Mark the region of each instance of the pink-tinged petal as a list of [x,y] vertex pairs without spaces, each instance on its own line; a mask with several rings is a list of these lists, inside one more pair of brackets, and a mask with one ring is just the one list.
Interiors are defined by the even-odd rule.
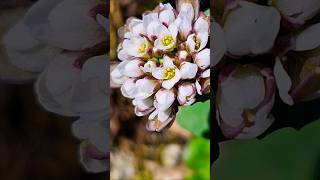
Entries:
[[168,9],[161,11],[159,14],[159,19],[160,21],[168,26],[173,22],[174,22],[175,18],[175,15],[172,9]]
[[274,70],[274,74],[276,82],[280,97],[284,102],[290,105],[293,105],[294,103],[292,98],[289,94],[290,89],[291,91],[292,84],[291,80],[289,76],[283,67],[281,62],[278,58],[275,63]]
[[145,99],[149,97],[155,93],[160,87],[159,82],[156,80],[152,79],[145,77],[147,78],[140,79],[136,81],[136,93],[135,98],[138,99]]
[[190,105],[194,103],[196,99],[195,100],[196,93],[197,95],[196,89],[196,85],[193,83],[188,82],[184,82],[178,86],[178,93],[177,97],[179,104],[183,106],[186,105]]
[[320,39],[319,35],[320,29],[320,23],[313,25],[305,30],[297,36],[296,41],[295,51],[305,51],[315,49],[319,47],[320,45]]
[[179,14],[177,18],[174,23],[178,28],[179,33],[180,37],[182,40],[186,40],[188,36],[192,31],[192,20],[189,19],[189,15],[185,13],[181,13],[183,14]]
[[148,25],[153,22],[155,21],[159,21],[158,17],[158,13],[148,12],[144,14],[143,14],[142,18],[144,29],[147,29]]
[[195,52],[196,50],[195,45],[196,47],[196,44],[194,40],[194,39],[196,35],[194,34],[190,34],[192,35],[189,35],[187,39],[186,44],[187,47],[189,52]]
[[203,70],[208,68],[210,65],[210,49],[206,48],[207,49],[204,49],[195,55],[195,59],[194,60],[196,64],[197,64],[199,68]]
[[273,7],[257,5],[257,4],[245,1],[239,1],[238,6],[230,11],[227,17],[224,25],[224,29],[227,47],[228,52],[233,55],[237,56],[241,56],[251,54],[262,54],[268,52],[273,46],[276,37],[277,37],[280,27],[280,23],[281,17],[277,10]]
[[314,17],[320,10],[320,2],[316,0],[303,0],[305,1],[297,0],[276,0],[274,4],[281,13],[284,18],[292,24],[298,24],[302,25],[308,20]]
[[143,68],[144,62],[138,59],[133,59],[135,60],[132,60],[127,63],[123,72],[124,75],[129,77],[134,78],[142,76],[144,74],[142,70],[141,69],[142,66]]
[[148,121],[146,125],[146,129],[149,131],[158,132],[160,132],[166,128],[168,128],[171,124],[173,121],[175,117],[175,111],[171,108],[170,108],[165,111],[160,112],[156,110],[155,112],[156,116],[154,114],[154,118],[149,118],[152,119]]
[[[220,83],[218,88],[217,97],[217,109],[221,129],[225,137],[230,138],[253,138],[263,133],[272,124],[274,120],[270,113],[273,106],[275,95],[275,81],[271,69],[253,65],[245,66],[238,65],[236,66],[232,66],[231,70],[227,69],[228,72],[224,72],[225,75],[229,74],[230,78],[221,77]],[[254,85],[255,89],[251,89]],[[243,96],[243,94],[247,94],[247,96]]]
[[157,66],[156,62],[155,62],[151,60],[149,60],[149,61],[145,63],[143,67],[141,67],[141,70],[146,73],[152,73]]
[[49,62],[53,60],[56,56],[60,54],[63,50],[58,48],[52,47],[42,43],[32,37],[25,25],[23,21],[20,21],[5,35],[3,39],[7,54],[8,54],[10,62],[17,67],[23,70],[33,72],[41,72]]
[[129,61],[123,61],[117,65],[111,72],[111,78],[113,82],[120,85],[124,83],[124,81],[128,79],[128,77],[123,74],[125,66],[127,65]]
[[43,42],[53,46],[75,51],[84,49],[93,46],[101,41],[101,39],[107,39],[107,34],[104,28],[99,25],[96,21],[96,19],[91,17],[89,12],[91,11],[92,7],[96,6],[96,2],[78,3],[75,1],[60,1],[62,0],[54,1],[46,0],[37,2],[27,13],[25,17],[25,23],[29,29],[32,35]]
[[95,173],[99,173],[107,171],[109,168],[109,152],[101,152],[95,147],[91,144],[86,141],[84,141],[80,146],[80,161],[84,167],[87,171]]
[[194,31],[198,34],[205,33],[209,33],[209,23],[207,19],[205,17],[201,16],[196,20],[196,22],[194,24],[194,28],[193,26]]
[[179,70],[177,69],[175,69],[175,76],[173,78],[166,80],[165,79],[162,83],[162,87],[166,89],[170,89],[174,87],[177,82],[179,82],[180,78],[181,80],[181,75]]
[[38,78],[35,84],[35,89],[39,103],[47,110],[54,113],[65,116],[76,117],[74,116],[79,116],[79,113],[78,113],[74,111],[69,107],[64,106],[64,105],[59,103],[48,89],[47,87],[47,83],[46,72],[45,70]]
[[200,77],[203,78],[209,78],[210,76],[210,69],[206,69],[206,70],[202,72]]
[[193,79],[196,75],[198,70],[198,66],[196,64],[188,62],[182,62],[180,65],[180,67],[181,79]]
[[157,67],[158,68],[154,68],[154,70],[152,72],[152,76],[157,79],[160,80],[161,80],[165,79],[164,70],[163,68]]
[[150,40],[153,41],[158,38],[159,38],[160,33],[159,33],[158,29],[164,25],[160,24],[162,23],[158,21],[154,21],[152,22],[148,25],[146,31],[147,29],[147,35]]
[[173,64],[173,59],[166,55],[163,57],[163,66],[166,67],[175,67],[174,62]]
[[184,50],[180,51],[178,53],[178,58],[180,62],[187,61],[188,60],[188,56],[189,56],[188,52]]
[[150,97],[146,99],[134,99],[132,102],[135,107],[135,114],[138,116],[144,116],[152,112],[155,108],[153,105],[153,97]]
[[165,89],[161,89],[155,94],[155,98],[154,105],[155,106],[157,110],[161,111],[165,111],[167,109],[172,105],[175,100],[176,96],[174,91],[173,89],[169,90]]
[[200,45],[198,49],[196,49],[198,53],[200,51],[207,45],[209,37],[209,33],[207,32],[202,32],[204,33],[197,34],[196,38],[197,38],[198,41],[200,41]]
[[136,93],[136,86],[135,88],[136,80],[134,79],[131,78],[127,79],[121,87],[121,91],[122,95],[128,98],[129,98],[133,99],[135,97]]

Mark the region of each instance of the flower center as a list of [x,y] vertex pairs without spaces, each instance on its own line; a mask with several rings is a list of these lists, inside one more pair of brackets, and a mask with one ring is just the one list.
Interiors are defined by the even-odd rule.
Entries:
[[162,43],[165,47],[166,46],[170,45],[173,41],[173,37],[170,35],[165,36],[162,40]]
[[175,75],[175,68],[169,67],[171,68],[166,68],[164,71],[164,79],[167,80],[172,79]]
[[146,44],[144,43],[140,45],[138,49],[139,53],[144,53],[146,49]]
[[195,37],[194,36],[195,48],[197,51],[199,49],[201,44],[200,40]]

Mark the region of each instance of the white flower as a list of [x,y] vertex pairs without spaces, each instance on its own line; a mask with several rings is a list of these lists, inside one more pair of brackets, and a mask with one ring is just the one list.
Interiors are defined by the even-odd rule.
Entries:
[[202,50],[206,45],[208,41],[209,36],[209,24],[207,19],[205,18],[207,17],[200,16],[196,21],[193,28],[194,34],[189,35],[186,42],[188,49],[191,52],[198,52]]
[[155,99],[154,104],[155,108],[160,111],[164,111],[168,109],[171,106],[175,100],[176,96],[174,90],[175,89],[169,89],[171,90],[165,89],[160,89],[155,95]]
[[160,3],[160,9],[159,16],[159,20],[167,26],[168,26],[172,23],[173,23],[175,19],[175,15],[173,7],[169,3],[165,4]]
[[207,48],[203,50],[196,54],[195,55],[195,62],[198,66],[199,68],[203,70],[209,67],[210,65],[210,49]]
[[157,38],[154,43],[154,47],[157,49],[165,51],[171,51],[175,48],[177,39],[177,32],[178,34],[177,28],[175,24],[171,24],[168,28],[161,24],[155,25],[153,25],[157,27],[156,36]]
[[320,31],[320,22],[309,27],[297,35],[296,39],[296,43],[295,48],[294,50],[299,51],[303,51],[312,50],[318,48],[320,45],[320,39],[318,35]]
[[170,89],[179,81],[181,77],[180,70],[174,65],[173,61],[170,57],[166,56],[164,56],[163,61],[163,67],[159,67],[155,69],[152,73],[153,77],[157,78],[155,79],[163,80],[162,84],[162,88],[163,87],[167,89]]
[[320,1],[316,0],[274,0],[275,5],[279,10],[282,14],[289,22],[297,24],[304,24],[306,20],[308,20],[315,16],[316,14],[320,12]]
[[172,122],[175,117],[175,113],[173,109],[172,108],[168,108],[168,109],[164,111],[160,111],[156,109],[155,111],[150,114],[149,119],[149,120],[146,125],[146,129],[150,131],[154,131],[159,132],[165,128]]
[[180,65],[180,69],[181,79],[191,79],[195,78],[198,70],[198,66],[196,64],[188,62],[182,62]]
[[194,83],[186,82],[182,83],[184,84],[179,85],[178,90],[178,95],[177,97],[180,105],[189,105],[193,104],[196,100],[195,95],[196,97],[197,92],[196,91],[196,87]]
[[155,108],[153,105],[153,97],[148,97],[150,98],[142,99],[134,99],[132,102],[135,107],[135,114],[138,116],[144,116],[152,112]]
[[[39,73],[38,77],[35,84],[35,90],[39,102],[46,110],[63,116],[78,117],[79,119],[73,123],[73,132],[76,137],[84,141],[86,145],[80,147],[80,151],[81,161],[87,170],[93,172],[101,172],[106,171],[108,167],[107,163],[108,159],[107,126],[108,122],[107,115],[107,98],[108,98],[106,82],[107,82],[107,54],[106,50],[107,44],[108,20],[105,16],[106,3],[99,1],[85,1],[61,0],[57,1],[43,0],[34,4],[28,11],[22,20],[13,29],[9,31],[5,39],[4,38],[8,54],[14,64],[20,68],[29,71]],[[114,76],[117,81],[123,83],[125,79],[122,79],[125,65],[129,62],[125,62],[114,71]]]
[[127,54],[134,57],[139,58],[147,58],[149,57],[148,52],[150,48],[150,46],[148,41],[145,37],[137,36],[133,36],[128,40],[124,41],[122,45],[124,50],[125,48],[127,53]]
[[176,113],[179,105],[192,105],[196,100],[196,94],[202,95],[210,92],[210,53],[207,47],[209,35],[209,27],[208,18],[202,12],[198,18],[198,3],[179,3],[179,15],[175,15],[176,10],[169,4],[161,4],[154,10],[143,14],[142,19],[131,18],[121,30],[124,31],[124,39],[120,44],[118,50],[118,57],[121,61],[116,68],[112,68],[111,77],[113,83],[119,83],[123,96],[133,99],[132,103],[135,107],[135,114],[138,116],[144,116],[150,113],[149,120],[146,125],[147,130],[159,132],[170,125],[175,118]]
[[149,97],[159,90],[160,86],[158,81],[155,80],[148,77],[145,77],[145,78],[137,80],[136,83],[136,93],[135,98],[138,99],[145,99]]
[[223,29],[224,29],[227,47],[227,51],[231,54],[237,56],[241,56],[251,54],[260,54],[265,53],[272,48],[280,27],[280,15],[277,10],[273,7],[263,6],[253,3],[245,1],[239,1],[237,6],[229,12],[224,25]]
[[146,62],[142,68],[141,66],[141,70],[145,73],[152,73],[152,72],[157,66],[156,62],[155,62],[151,60],[150,60]]

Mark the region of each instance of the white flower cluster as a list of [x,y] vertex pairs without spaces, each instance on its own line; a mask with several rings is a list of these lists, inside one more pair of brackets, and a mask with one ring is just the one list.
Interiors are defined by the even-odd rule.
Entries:
[[108,113],[107,105],[107,57],[106,53],[108,32],[107,6],[106,1],[86,0],[77,1],[73,0],[59,0],[55,1],[47,0],[41,0],[34,4],[28,11],[22,20],[8,32],[4,39],[4,41],[11,63],[24,70],[39,75],[35,84],[35,88],[40,104],[47,110],[64,116],[79,117],[79,119],[73,123],[72,128],[73,134],[84,142],[80,145],[81,161],[86,169],[92,172],[102,172],[107,170],[108,162],[108,121],[107,117]]
[[193,104],[196,100],[197,94],[202,95],[210,92],[210,50],[207,46],[209,37],[209,17],[199,10],[197,5],[185,2],[179,4],[178,11],[169,4],[161,4],[152,11],[143,14],[142,19],[132,18],[128,19],[125,26],[120,30],[123,34],[123,41],[119,44],[118,53],[118,57],[121,61],[111,73],[111,77],[114,83],[121,85],[121,91],[124,97],[133,99],[132,103],[135,107],[135,114],[138,116],[144,116],[149,114],[149,120],[146,126],[149,131],[160,131],[167,126],[175,119],[175,115],[179,106],[184,106]]
[[223,134],[227,138],[237,138],[241,139],[257,137],[267,130],[278,119],[279,115],[273,112],[280,112],[278,105],[280,101],[288,105],[293,105],[320,98],[319,78],[320,50],[320,40],[319,36],[320,30],[319,16],[320,10],[320,0],[274,0],[260,4],[246,0],[235,0],[226,2],[221,13],[212,24],[212,33],[216,36],[212,46],[214,50],[212,67],[217,73],[218,81],[213,85],[217,87],[215,94],[216,116]]

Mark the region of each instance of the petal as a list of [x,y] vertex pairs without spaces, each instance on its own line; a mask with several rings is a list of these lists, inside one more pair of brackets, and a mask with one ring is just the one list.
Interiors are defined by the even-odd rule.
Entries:
[[167,109],[172,105],[175,100],[175,94],[173,90],[161,89],[155,94],[155,100],[154,105],[159,111],[163,111]]
[[173,64],[173,59],[166,55],[163,57],[163,66],[166,67],[175,67],[174,62]]
[[129,79],[125,81],[123,85],[121,87],[121,91],[122,95],[128,98],[134,99],[133,98],[135,97],[136,93],[136,88],[135,83],[136,85],[136,80],[131,78],[129,78]]
[[142,70],[139,68],[142,67],[144,62],[138,59],[133,59],[135,60],[132,60],[127,63],[123,72],[123,74],[129,77],[138,77],[144,74]]
[[174,87],[175,84],[181,79],[181,75],[179,70],[177,68],[175,71],[175,75],[172,79],[166,80],[165,79],[162,83],[162,87],[166,89],[172,89],[170,88]]
[[119,84],[120,84],[120,85],[124,83],[124,81],[128,79],[128,77],[123,74],[125,66],[126,66],[128,62],[129,64],[129,61],[123,61],[117,65],[111,72],[111,78],[114,83]]
[[281,62],[278,58],[275,63],[274,70],[274,74],[280,97],[284,102],[290,105],[293,105],[294,103],[292,98],[289,94],[290,89],[291,91],[292,84],[291,80],[289,76],[283,67]]
[[313,25],[305,30],[297,36],[296,41],[296,45],[295,50],[298,51],[302,51],[311,50],[319,47],[320,45],[320,39],[319,35],[320,29],[320,23]]
[[135,98],[138,99],[145,99],[149,97],[155,93],[160,87],[159,82],[155,80],[147,78],[143,78],[136,81],[136,93]]
[[170,25],[173,21],[174,23],[175,17],[175,15],[172,9],[168,9],[161,11],[159,14],[159,20],[163,23],[167,25]]
[[206,48],[207,49],[204,49],[195,55],[195,59],[194,60],[196,64],[197,64],[199,68],[203,70],[209,67],[210,65],[210,49]]
[[268,52],[272,47],[279,30],[280,26],[280,15],[276,9],[272,7],[258,5],[250,2],[244,1],[239,1],[239,7],[232,10],[227,17],[226,21],[224,25],[224,29],[228,51],[233,55],[240,56],[250,54],[260,54]]
[[59,0],[55,1],[46,0],[40,1],[30,8],[25,17],[25,22],[27,26],[30,30],[31,34],[41,41],[60,48],[71,50],[82,50],[93,46],[99,43],[103,39],[107,40],[107,35],[105,29],[98,24],[95,19],[90,17],[89,14],[90,10],[96,5],[95,2],[79,3],[75,1],[63,1]]
[[164,70],[163,68],[157,67],[158,68],[154,68],[154,70],[152,72],[152,76],[157,79],[161,80],[165,79]]
[[198,66],[196,64],[188,62],[182,62],[180,66],[181,79],[193,79],[196,75],[197,74]]

